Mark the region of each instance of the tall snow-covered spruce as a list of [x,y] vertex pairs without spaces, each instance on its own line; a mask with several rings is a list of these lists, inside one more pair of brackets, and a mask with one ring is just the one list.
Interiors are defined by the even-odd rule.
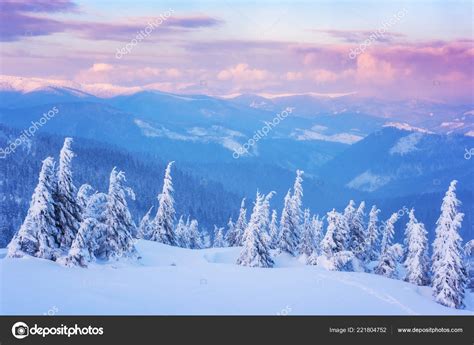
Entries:
[[378,219],[378,215],[381,211],[374,204],[370,211],[369,216],[369,220],[367,229],[366,234],[367,232],[367,239],[366,250],[367,248],[366,259],[368,261],[373,261],[379,259],[379,252],[378,248],[379,240]]
[[115,167],[110,174],[109,189],[107,197],[107,209],[106,214],[107,236],[104,243],[105,249],[105,258],[112,259],[123,257],[136,257],[137,255],[132,236],[135,226],[128,208],[126,199],[129,195],[133,200],[135,197],[132,189],[125,186],[126,180],[124,171],[117,171]]
[[270,249],[272,246],[272,239],[269,232],[270,218],[270,201],[274,194],[276,193],[273,191],[269,193],[263,198],[260,215],[260,226],[262,238],[265,242],[265,246]]
[[298,247],[299,241],[298,225],[295,221],[295,217],[293,217],[293,202],[294,200],[291,196],[290,191],[288,191],[284,199],[284,205],[281,216],[280,225],[279,238],[278,242],[277,247],[280,252],[285,252],[293,256],[296,255]]
[[227,247],[227,243],[225,239],[224,232],[223,234],[224,229],[223,227],[219,227],[215,226],[214,231],[214,238],[213,247],[219,248],[226,247]]
[[247,226],[247,210],[245,207],[245,197],[240,204],[239,216],[234,224],[232,229],[229,228],[229,230],[227,233],[227,244],[231,247],[237,247],[242,245],[242,240],[244,233],[245,229]]
[[393,240],[395,229],[395,224],[399,218],[398,212],[394,212],[391,216],[384,224],[382,237],[380,254],[383,255],[385,251],[389,248]]
[[311,218],[311,214],[309,209],[305,209],[303,215],[303,223],[301,236],[301,240],[299,246],[299,253],[303,255],[307,258],[312,255],[315,250],[316,243],[315,235]]
[[406,236],[407,256],[404,263],[406,270],[405,281],[421,286],[429,284],[429,262],[427,250],[427,232],[423,223],[420,222],[416,219],[413,207],[409,212],[409,221],[406,225]]
[[365,203],[366,202],[362,201],[357,209],[354,213],[349,226],[349,247],[348,249],[354,253],[355,257],[363,261],[367,260],[366,259],[366,242],[367,234],[366,234],[364,218],[365,216]]
[[292,203],[291,202],[292,208],[292,212],[291,212],[293,219],[293,223],[296,224],[296,234],[300,235],[303,217],[302,203],[303,193],[302,181],[303,183],[302,175],[305,173],[301,170],[296,170],[296,176],[293,188]]
[[51,156],[42,161],[42,167],[39,176],[37,185],[34,191],[26,217],[18,232],[9,243],[7,257],[21,257],[25,255],[35,256],[41,258],[55,260],[59,255],[58,250],[60,243],[58,242],[59,232],[56,226],[53,195],[55,187],[55,177],[54,160]]
[[257,267],[273,267],[274,263],[270,255],[269,249],[262,237],[263,228],[262,230],[262,216],[263,212],[262,208],[264,201],[264,196],[257,192],[256,198],[251,216],[243,237],[244,239],[243,248],[237,260],[237,264],[242,266]]
[[73,157],[75,156],[71,148],[73,140],[72,138],[65,138],[64,144],[60,152],[59,161],[59,165],[57,173],[57,187],[53,195],[55,202],[55,207],[56,227],[60,230],[58,239],[60,244],[60,248],[66,251],[70,248],[79,229],[81,218],[81,209],[76,198],[76,188],[73,183],[72,162]]
[[444,197],[441,207],[441,214],[436,223],[435,235],[435,239],[433,243],[432,268],[432,286],[434,299],[439,303],[446,306],[459,309],[464,307],[464,301],[465,287],[467,280],[465,269],[462,258],[463,255],[461,246],[462,240],[459,234],[464,214],[459,211],[459,207],[462,203],[457,199],[456,192],[456,187],[457,181],[453,180],[450,185]]
[[233,247],[236,242],[236,238],[235,225],[232,219],[232,217],[230,217],[227,224],[226,239],[228,246]]
[[158,196],[159,205],[156,216],[153,222],[153,230],[150,238],[151,240],[174,246],[178,245],[178,240],[174,231],[175,214],[173,192],[174,192],[171,174],[171,167],[174,162],[170,162],[166,167],[162,191]]
[[384,229],[381,246],[381,250],[378,263],[374,270],[375,273],[381,275],[391,278],[397,278],[398,276],[397,264],[403,255],[403,247],[399,244],[392,245],[394,234],[395,228],[395,224],[399,217],[398,213],[394,212],[384,225]]
[[272,249],[276,249],[278,241],[279,236],[279,232],[277,216],[277,212],[276,210],[272,210],[270,223],[269,226],[269,235],[271,240],[270,247]]
[[323,235],[322,231],[323,225],[323,221],[319,219],[319,216],[313,215],[311,222],[312,231],[314,239],[314,245],[313,250],[309,257],[307,258],[306,263],[310,265],[317,265],[318,258],[321,254],[321,243]]
[[191,219],[188,229],[188,240],[189,248],[194,249],[200,249],[204,247],[205,246],[202,240],[201,235],[199,231],[198,225],[198,221],[194,219],[192,221]]

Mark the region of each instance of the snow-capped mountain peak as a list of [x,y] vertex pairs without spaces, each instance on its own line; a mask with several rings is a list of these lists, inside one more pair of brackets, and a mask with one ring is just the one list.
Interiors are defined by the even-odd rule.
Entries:
[[391,127],[396,128],[402,130],[413,132],[418,132],[422,133],[433,134],[433,132],[423,128],[413,126],[407,123],[403,122],[388,122],[383,125],[383,127]]

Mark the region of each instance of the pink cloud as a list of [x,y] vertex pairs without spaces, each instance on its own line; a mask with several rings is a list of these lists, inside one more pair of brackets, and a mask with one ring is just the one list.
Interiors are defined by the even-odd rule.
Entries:
[[269,78],[271,74],[267,71],[262,69],[253,69],[249,68],[248,64],[240,63],[235,66],[221,71],[217,74],[217,78],[222,81],[226,81],[231,80],[235,81],[244,82],[261,81]]
[[160,68],[146,67],[136,68],[132,66],[101,63],[94,63],[90,68],[82,70],[76,75],[74,79],[79,82],[86,83],[103,83],[135,85],[142,85],[152,83],[164,82],[168,81],[177,82],[177,79],[182,76],[182,72],[176,68]]

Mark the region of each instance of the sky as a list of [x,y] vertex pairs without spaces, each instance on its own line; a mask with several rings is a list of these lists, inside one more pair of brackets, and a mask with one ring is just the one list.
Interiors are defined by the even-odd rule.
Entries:
[[313,92],[334,94],[354,92],[363,96],[393,99],[421,98],[445,102],[472,102],[474,69],[473,10],[472,1],[254,1],[182,1],[106,0],[102,1],[44,0],[3,0],[0,4],[0,72],[4,75],[68,80],[80,83],[140,87],[178,93],[202,93],[214,95],[229,95],[243,93],[280,94]]

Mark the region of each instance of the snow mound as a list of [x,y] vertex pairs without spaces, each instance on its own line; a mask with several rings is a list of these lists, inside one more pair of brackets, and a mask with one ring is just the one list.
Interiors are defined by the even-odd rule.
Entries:
[[[301,261],[285,254],[276,255],[276,268],[253,268],[237,266],[235,262],[241,248],[217,248],[194,250],[172,247],[154,242],[139,240],[136,245],[142,259],[134,263],[125,261],[91,264],[88,269],[63,267],[54,262],[30,257],[19,259],[0,258],[1,292],[0,315],[43,315],[54,309],[57,315],[216,315],[276,315],[284,308],[291,307],[291,315],[433,315],[455,314],[474,315],[472,311],[447,308],[432,301],[430,288],[416,286],[402,281],[385,278],[374,274],[328,271],[320,267],[303,265]],[[471,310],[474,306],[472,293],[467,293],[466,303]]]

